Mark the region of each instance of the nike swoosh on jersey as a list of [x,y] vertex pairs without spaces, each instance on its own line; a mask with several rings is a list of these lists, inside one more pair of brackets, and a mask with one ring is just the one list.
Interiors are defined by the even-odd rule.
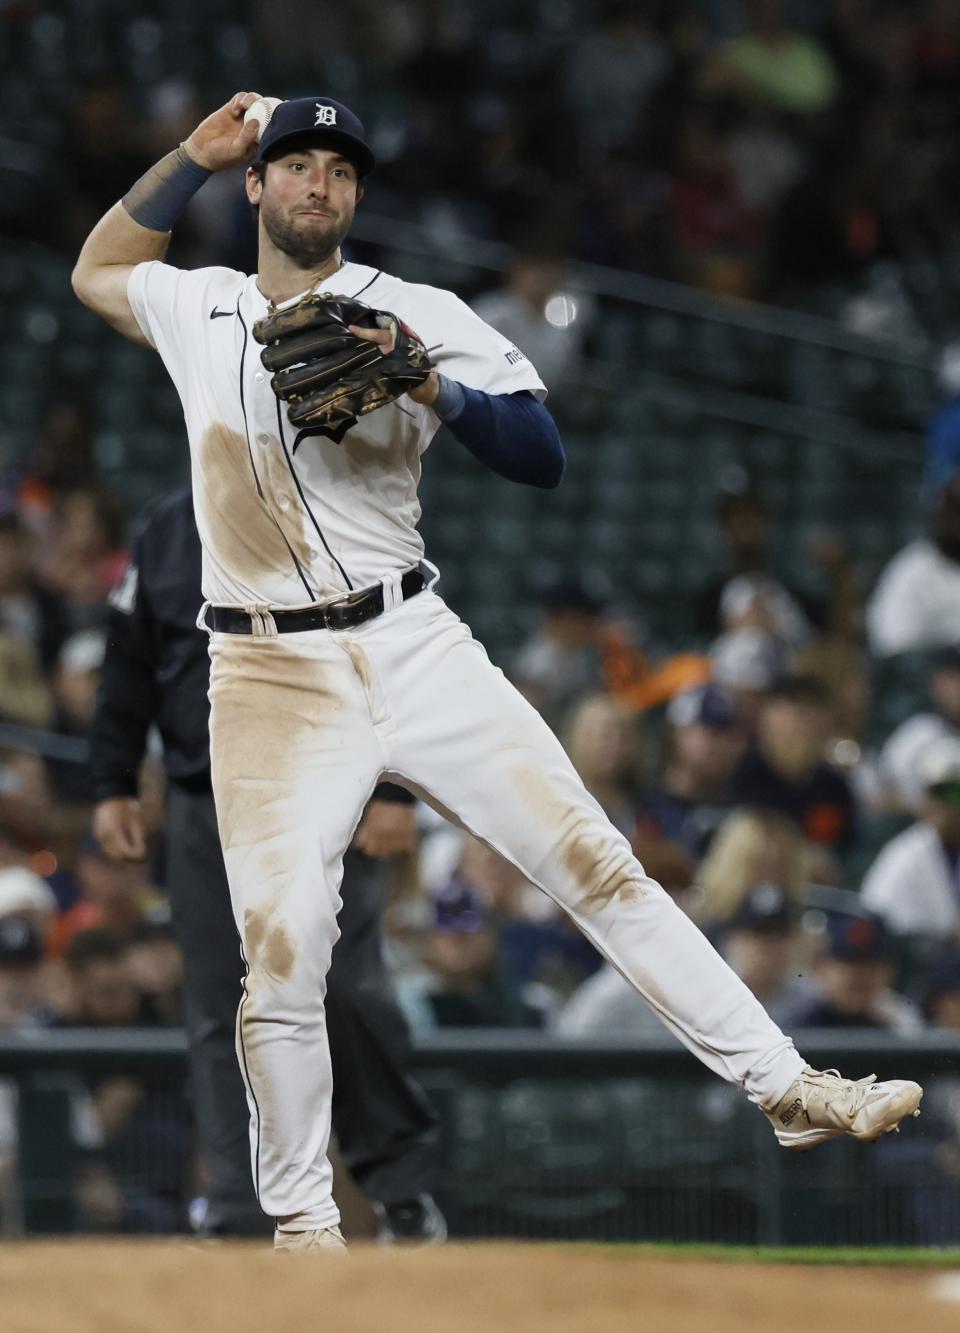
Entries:
[[228,311],[224,312],[215,307],[211,311],[209,317],[211,320],[220,317],[232,317],[236,315],[237,311]]

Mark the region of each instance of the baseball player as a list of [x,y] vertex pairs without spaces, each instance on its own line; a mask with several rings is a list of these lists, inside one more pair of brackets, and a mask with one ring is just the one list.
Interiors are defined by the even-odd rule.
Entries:
[[[246,1099],[234,1052],[234,1028],[243,972],[218,837],[210,777],[207,694],[210,668],[206,636],[195,624],[201,597],[201,551],[188,487],[156,503],[135,539],[131,566],[111,598],[109,637],[91,735],[95,830],[106,853],[118,861],[142,860],[147,849],[138,799],[138,772],[152,723],[161,731],[167,780],[167,877],[174,927],[184,955],[185,1020],[189,1038],[194,1110],[207,1178],[207,1204],[200,1229],[207,1235],[260,1234],[267,1223],[255,1200],[250,1176]],[[376,789],[345,862],[344,905],[326,993],[329,1037],[337,1093],[332,1112],[340,1153],[353,1178],[375,1204],[381,1239],[425,1242],[444,1238],[444,1219],[428,1191],[436,1138],[434,1116],[404,1066],[410,1043],[383,959],[380,924],[386,886],[382,858],[413,845],[413,799],[405,790],[384,784]]]
[[[326,96],[279,103],[257,143],[256,94],[244,92],[213,113],[105,215],[85,242],[72,278],[79,298],[132,340],[158,351],[181,396],[189,436],[196,519],[203,547],[203,625],[210,633],[211,761],[219,831],[247,972],[238,1018],[238,1053],[248,1092],[254,1181],[261,1207],[275,1219],[278,1249],[332,1249],[342,1246],[326,1151],[332,1091],[323,1002],[324,982],[337,930],[342,859],[370,793],[384,776],[410,788],[500,852],[556,901],[704,1064],[742,1089],[767,1115],[785,1147],[807,1148],[841,1133],[873,1140],[917,1110],[923,1092],[914,1082],[857,1080],[812,1070],[696,928],[649,877],[585,789],[552,732],[439,597],[417,528],[420,460],[441,423],[482,462],[508,479],[551,488],[560,482],[565,458],[537,373],[526,357],[451,294],[343,260],[340,250],[374,161],[362,124],[348,108]],[[183,272],[162,262],[171,231],[188,200],[210,173],[246,162],[246,196],[258,213],[258,273],[250,276],[220,268]]]

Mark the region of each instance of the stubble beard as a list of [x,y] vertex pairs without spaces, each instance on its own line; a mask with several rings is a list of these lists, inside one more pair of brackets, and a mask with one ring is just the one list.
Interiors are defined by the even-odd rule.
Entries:
[[274,246],[288,256],[300,269],[311,270],[321,266],[336,253],[349,231],[353,217],[342,219],[330,218],[328,223],[322,229],[314,225],[311,230],[304,232],[297,229],[293,215],[285,215],[261,198],[260,215],[267,235]]

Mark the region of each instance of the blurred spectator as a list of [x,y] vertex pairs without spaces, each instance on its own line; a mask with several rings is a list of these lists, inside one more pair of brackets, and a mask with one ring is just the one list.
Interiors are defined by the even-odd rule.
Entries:
[[852,1028],[880,1028],[906,1036],[922,1029],[922,1017],[908,999],[891,989],[896,972],[891,942],[880,917],[836,915],[829,920],[825,952],[816,968],[817,996],[795,1014],[795,1027]]
[[90,486],[96,482],[98,473],[94,444],[94,419],[88,400],[80,397],[65,397],[54,401],[41,412],[24,471],[18,476],[15,492],[16,507],[32,537],[46,543],[51,539],[55,520],[54,511],[58,497],[66,492]]
[[155,1024],[180,1028],[183,1024],[182,1001],[183,973],[183,959],[172,929],[165,924],[145,922],[133,929],[127,939],[124,956],[128,971],[141,996],[141,1009]]
[[924,476],[924,490],[932,500],[960,469],[960,342],[953,342],[943,348],[937,360],[938,385],[945,398],[929,421],[927,431],[927,446]]
[[598,970],[579,987],[555,1016],[551,1029],[556,1035],[567,1038],[620,1038],[663,1033],[664,1027],[653,1008],[610,962],[604,962]]
[[904,721],[891,735],[882,748],[879,759],[880,773],[888,803],[900,809],[916,812],[925,798],[919,758],[930,743],[946,738],[960,738],[960,645],[937,652],[932,663],[928,680],[928,690],[936,711],[918,713]]
[[628,144],[639,130],[642,113],[655,87],[668,73],[672,59],[670,49],[652,22],[654,6],[633,0],[607,0],[596,26],[573,49],[565,80],[565,86],[585,156],[616,150]]
[[753,888],[727,923],[719,943],[719,949],[731,967],[763,1005],[769,1015],[779,1026],[789,1028],[798,1013],[809,1004],[816,988],[813,981],[798,963],[800,952],[795,916],[795,908],[788,893],[777,884],[767,883]]
[[617,828],[629,836],[633,832],[639,770],[638,739],[633,718],[623,706],[607,694],[590,694],[582,698],[575,706],[565,728],[565,750],[587,789]]
[[728,132],[725,155],[735,176],[737,197],[755,218],[762,218],[764,222],[784,193],[799,177],[803,164],[803,155],[797,143],[790,137],[783,117],[769,107],[744,105],[734,109],[734,122]]
[[929,520],[929,535],[912,541],[892,558],[882,572],[867,606],[867,627],[871,651],[878,656],[885,657],[907,652],[948,647],[960,642],[960,475],[956,475],[938,492]]
[[[924,1116],[928,1122],[922,1139],[913,1145],[906,1162],[904,1199],[909,1207],[916,1239],[924,1245],[956,1244],[960,1234],[960,1080],[949,1072],[930,1080],[924,1099]],[[930,967],[923,993],[923,1011],[930,1025],[946,1033],[960,1034],[960,952],[954,947],[938,958]]]
[[722,43],[702,73],[701,84],[703,91],[715,94],[734,94],[782,109],[796,115],[812,115],[828,109],[837,92],[837,75],[827,50],[815,39],[791,27],[786,0],[745,0],[747,31],[742,35]]
[[783,649],[797,648],[811,636],[811,626],[797,603],[778,581],[765,574],[742,574],[732,578],[725,586],[720,601],[720,620],[725,632],[734,632],[744,629],[755,629],[769,636]]
[[676,695],[666,710],[665,760],[661,786],[639,803],[636,821],[638,837],[667,839],[683,848],[695,861],[703,857],[717,828],[728,814],[732,804],[732,778],[745,750],[746,734],[739,717],[734,699],[721,686],[709,685]]
[[744,628],[756,629],[783,638],[785,642],[800,642],[809,632],[809,622],[818,625],[823,621],[823,610],[819,605],[773,571],[770,558],[770,515],[759,492],[752,487],[724,491],[717,506],[717,523],[721,554],[716,562],[717,571],[695,596],[696,629],[705,637]]
[[57,901],[46,880],[25,865],[19,864],[0,865],[0,920],[11,914],[26,920],[43,935],[49,927],[57,908]]
[[740,803],[762,809],[772,809],[793,818],[811,841],[839,853],[848,850],[856,840],[855,801],[847,778],[824,759],[829,733],[828,697],[820,681],[806,676],[783,677],[762,701],[758,712],[754,746],[743,759],[733,781],[734,796]]
[[577,697],[603,688],[603,665],[598,636],[607,599],[604,590],[590,586],[582,576],[565,576],[555,580],[544,589],[540,600],[544,610],[544,622],[520,649],[513,663],[512,677],[555,730]]
[[791,654],[791,663],[795,674],[816,679],[825,690],[828,715],[828,755],[843,766],[856,761],[856,754],[840,760],[850,742],[858,752],[870,721],[871,689],[869,674],[869,660],[861,645],[840,637],[831,635],[818,638]]
[[686,111],[676,141],[676,154],[671,173],[670,211],[680,276],[685,281],[729,296],[749,296],[754,290],[754,265],[760,232],[760,213],[744,201],[739,191],[739,179],[727,155],[725,141],[714,116],[700,106]]
[[794,901],[811,882],[832,883],[836,873],[824,851],[806,839],[794,821],[771,810],[742,810],[732,814],[718,830],[697,874],[697,882],[702,895],[698,913],[707,924],[723,924],[732,918],[753,890],[763,885],[776,884]]
[[886,94],[895,95],[907,87],[912,80],[913,35],[909,27],[909,15],[894,7],[877,6],[873,0],[833,0],[827,7],[822,28],[823,41],[840,76],[842,111],[855,117],[863,106]]
[[[531,1020],[552,1014],[581,981],[598,967],[600,960],[591,942],[572,927],[567,917],[547,894],[526,879],[510,861],[474,837],[466,837],[449,881],[470,892],[497,936],[499,980],[507,994],[518,998]],[[446,881],[437,898],[450,886]]]
[[77,629],[102,623],[106,615],[105,602],[110,591],[117,586],[128,562],[128,556],[123,544],[123,527],[119,509],[113,497],[102,489],[85,488],[67,491],[56,500],[53,540],[40,565],[40,575],[46,587],[63,598],[70,620]]
[[910,310],[896,272],[886,262],[900,256],[910,224],[902,217],[906,199],[917,194],[901,160],[909,151],[897,113],[898,103],[879,102],[862,107],[847,125],[847,136],[828,135],[813,145],[807,170],[783,197],[771,224],[769,248],[773,291],[780,300],[804,305],[809,299],[811,286],[865,275],[869,278],[872,313],[859,312],[860,331],[868,332],[868,321],[879,335],[902,337],[905,330],[893,328],[886,312],[894,307],[902,314]]
[[28,917],[20,915],[5,915],[0,918],[0,1031],[22,1031],[48,1023],[53,1016],[43,992],[43,944],[40,932]]
[[930,134],[957,127],[957,110],[955,92],[960,71],[960,12],[954,0],[928,0],[923,6],[914,51],[914,83],[913,92],[917,102],[915,113],[919,125]]
[[426,972],[415,989],[400,982],[399,995],[415,1029],[423,1030],[435,1027],[498,1027],[536,1024],[536,1017],[510,987],[501,969],[497,951],[497,936],[489,915],[476,894],[456,876],[436,898],[434,923],[427,936],[422,953]]
[[826,760],[846,776],[859,811],[883,811],[889,809],[889,800],[880,771],[879,756],[870,742],[872,692],[868,657],[860,643],[840,636],[830,635],[816,639],[791,655],[792,667],[797,674],[814,678],[823,686],[827,699],[827,740],[824,752]]
[[956,937],[960,915],[960,738],[947,735],[931,742],[917,757],[917,780],[922,792],[921,819],[897,835],[883,847],[864,878],[861,893],[864,904],[882,917],[889,928],[898,934],[947,939]]
[[124,937],[110,928],[90,928],[77,932],[70,941],[65,955],[70,977],[72,999],[68,1022],[74,1026],[109,1027],[130,1027],[144,1024],[151,1017],[126,962]]
[[17,752],[0,750],[0,830],[27,854],[48,848],[53,838],[58,819],[48,775],[44,762],[37,755],[23,751]]
[[717,685],[727,691],[736,702],[739,714],[748,730],[752,731],[756,717],[763,699],[783,673],[786,657],[783,648],[771,634],[757,628],[743,627],[720,635],[711,646],[710,659],[713,678]]
[[84,735],[88,732],[93,716],[96,695],[105,654],[106,636],[103,630],[85,630],[72,635],[64,644],[58,659],[54,685],[57,708],[57,730],[67,734]]
[[939,958],[929,973],[924,990],[923,1009],[928,1020],[935,1028],[960,1031],[960,948],[954,947]]
[[49,944],[50,951],[55,957],[66,954],[75,935],[95,929],[104,929],[125,937],[146,920],[166,912],[166,903],[148,883],[146,865],[141,862],[114,863],[105,854],[92,834],[87,833],[76,856],[74,875],[79,893],[74,904],[55,921]]
[[31,537],[22,519],[16,513],[0,513],[0,632],[15,636],[30,648],[43,669],[48,672],[53,668],[66,632],[63,609],[59,599],[36,581],[31,570]]
[[32,645],[18,635],[0,631],[0,722],[6,721],[25,726],[43,728],[50,724],[53,714],[53,700]]
[[124,83],[118,73],[111,72],[94,75],[71,99],[71,113],[64,123],[64,161],[70,166],[64,177],[65,197],[63,202],[62,219],[67,242],[77,244],[106,209],[119,199],[151,163],[140,138],[142,120],[133,107],[133,86]]
[[[92,721],[97,691],[101,677],[106,645],[106,633],[98,629],[87,629],[74,634],[63,644],[54,678],[54,696],[56,703],[54,726],[60,736],[86,740]],[[91,797],[91,769],[88,757],[88,746],[77,747],[77,753],[48,760],[48,769],[57,799],[75,805],[89,804]]]
[[507,338],[529,358],[546,386],[552,391],[574,386],[578,378],[584,343],[592,313],[592,298],[570,292],[564,285],[562,264],[546,255],[533,253],[515,255],[505,286],[486,293],[472,303],[478,315]]
[[[129,1232],[170,1232],[184,1229],[183,1203],[191,1159],[191,1134],[184,1093],[178,1082],[171,1086],[161,1072],[131,1075],[124,1073],[89,1080],[88,1085],[103,1141],[102,1162],[107,1174],[102,1184],[107,1201],[100,1208],[99,1226]],[[122,1028],[154,1023],[154,1016],[132,977],[122,937],[112,931],[99,929],[78,933],[71,942],[67,958],[73,993],[72,1009],[66,1020],[70,1026]]]

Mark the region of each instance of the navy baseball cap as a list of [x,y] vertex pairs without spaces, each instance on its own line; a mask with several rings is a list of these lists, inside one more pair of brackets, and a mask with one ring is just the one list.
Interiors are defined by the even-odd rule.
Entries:
[[872,915],[857,916],[835,915],[828,921],[827,936],[827,954],[838,961],[851,962],[871,962],[889,960],[892,954],[892,942],[885,926],[880,918]]
[[481,905],[475,893],[461,880],[455,876],[438,894],[435,903],[435,924],[437,929],[445,932],[464,933],[475,933],[483,928],[485,920]]
[[794,922],[794,916],[789,896],[781,886],[769,882],[758,885],[748,894],[726,924],[728,930],[737,930],[760,934],[780,936],[789,934]]
[[698,724],[714,730],[729,730],[736,726],[738,721],[737,706],[732,696],[721,686],[712,683],[676,694],[667,707],[666,718],[675,728]]
[[367,142],[365,129],[359,118],[342,103],[326,97],[312,97],[283,101],[278,105],[260,139],[258,153],[260,158],[266,160],[284,150],[295,141],[307,137],[316,145],[338,148],[347,159],[355,164],[361,177],[369,174],[375,166],[375,158]]

